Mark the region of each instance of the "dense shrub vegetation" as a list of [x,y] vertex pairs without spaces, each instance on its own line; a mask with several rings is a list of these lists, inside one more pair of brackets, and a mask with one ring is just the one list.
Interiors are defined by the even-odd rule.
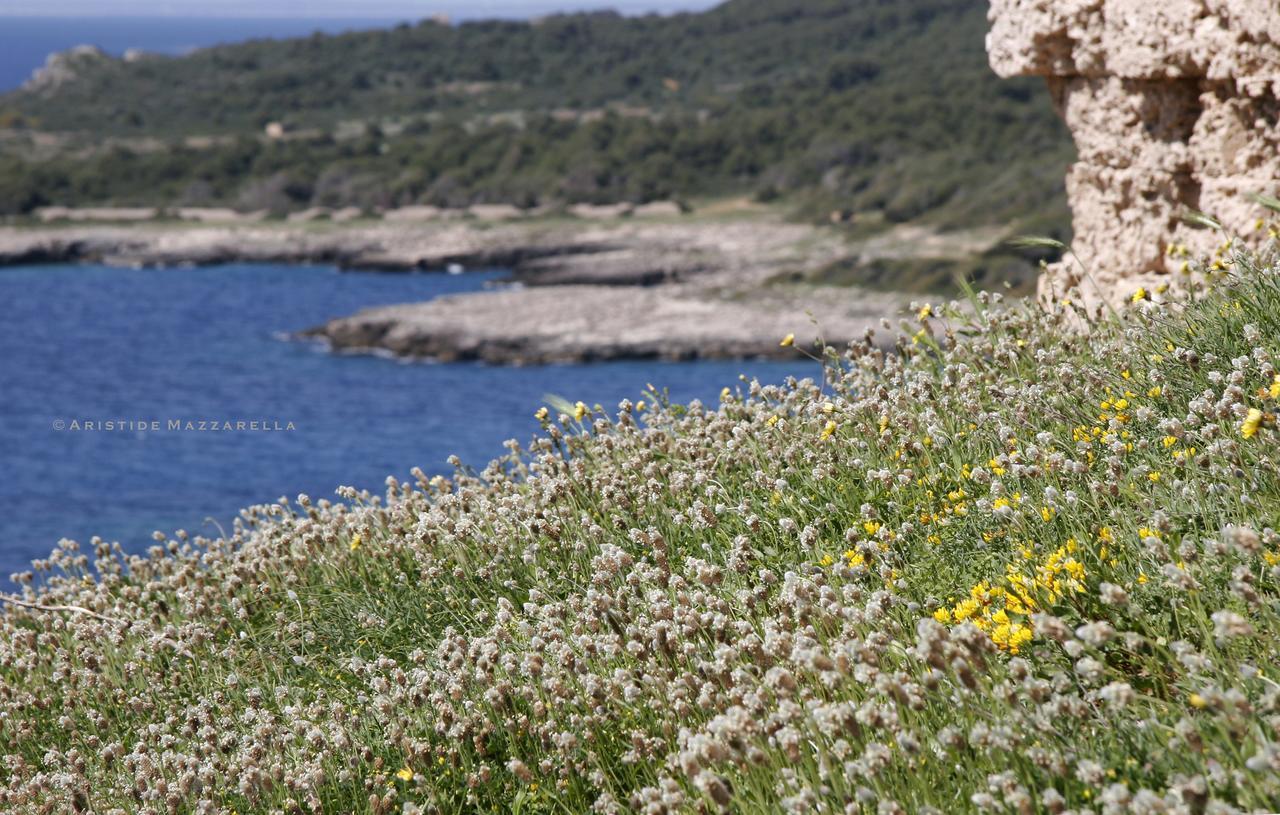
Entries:
[[1280,482],[1275,415],[1280,396],[1280,267],[1228,252],[1190,299],[1167,304],[1161,291],[1138,291],[1123,315],[1088,315],[1068,296],[1041,311],[984,294],[967,306],[919,306],[895,356],[862,344],[826,350],[820,379],[726,387],[717,406],[668,404],[657,392],[609,411],[580,403],[540,417],[543,433],[482,472],[389,481],[385,497],[342,490],[343,505],[304,498],[248,509],[231,536],[214,541],[159,534],[153,552],[135,558],[104,542],[62,544],[0,616],[0,808],[26,812],[923,812],[1227,813],[1280,808]]
[[[1060,182],[1070,143],[1037,80],[1001,81],[989,72],[983,49],[986,4],[977,0],[733,0],[707,13],[641,18],[596,13],[558,16],[533,23],[493,22],[449,26],[425,22],[392,30],[218,47],[178,59],[156,57],[133,62],[91,58],[78,79],[46,92],[19,92],[0,98],[0,120],[10,122],[11,145],[0,159],[0,210],[15,213],[41,204],[90,202],[220,204],[280,210],[339,203],[370,207],[422,202],[456,206],[485,200],[518,203],[630,201],[746,193],[768,200],[784,197],[817,218],[835,209],[880,212],[892,222],[928,216],[947,226],[1038,217],[1060,230],[1065,221]],[[67,149],[52,158],[22,146],[21,128],[70,134]],[[282,122],[293,135],[281,141],[262,137],[267,122]],[[187,136],[219,137],[187,147]]]

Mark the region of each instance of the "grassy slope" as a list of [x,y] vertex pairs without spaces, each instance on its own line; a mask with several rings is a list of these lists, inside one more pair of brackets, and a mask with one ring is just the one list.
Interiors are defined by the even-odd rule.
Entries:
[[[27,209],[44,203],[181,202],[295,209],[313,204],[383,206],[419,201],[456,205],[477,201],[604,201],[747,193],[790,197],[805,214],[824,218],[831,209],[883,212],[891,222],[926,217],[947,226],[1038,218],[1064,232],[1061,178],[1070,142],[1036,79],[1002,82],[989,72],[983,50],[985,4],[976,0],[861,0],[735,0],[704,14],[634,19],[605,15],[570,15],[535,24],[489,23],[449,27],[427,24],[388,31],[221,47],[184,58],[105,63],[50,96],[22,93],[0,98],[0,119],[22,117],[42,129],[130,137],[222,133],[242,139],[215,148],[117,149],[41,162],[0,155],[0,211]],[[326,133],[283,144],[259,140],[264,123],[277,120]],[[344,120],[402,124],[355,138],[332,138]],[[564,122],[546,115],[560,109],[621,111],[601,121]],[[487,118],[517,112],[522,126]]]
[[[1240,256],[1183,310],[1147,302],[1074,333],[1078,307],[1063,302],[1049,315],[982,302],[974,319],[940,307],[920,314],[897,358],[859,347],[828,359],[826,381],[727,389],[719,406],[624,403],[616,413],[579,406],[522,451],[474,476],[389,485],[386,498],[346,493],[346,506],[310,501],[251,509],[231,540],[167,540],[145,559],[65,545],[30,602],[80,606],[102,616],[11,608],[0,620],[0,808],[23,811],[91,804],[95,811],[204,811],[370,811],[513,812],[716,811],[1058,811],[1134,801],[1135,811],[1222,812],[1280,806],[1279,684],[1280,470],[1276,468],[1280,270]],[[95,557],[103,577],[82,577]]]

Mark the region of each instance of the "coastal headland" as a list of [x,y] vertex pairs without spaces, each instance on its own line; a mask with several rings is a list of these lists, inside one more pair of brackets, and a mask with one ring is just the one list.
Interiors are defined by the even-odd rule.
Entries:
[[398,273],[509,269],[509,281],[488,291],[366,310],[313,327],[302,334],[344,352],[376,352],[443,361],[477,360],[497,364],[531,364],[632,359],[682,359],[779,356],[797,354],[796,348],[779,346],[780,337],[794,333],[796,346],[807,349],[817,340],[838,344],[862,337],[907,305],[908,295],[813,281],[808,272],[856,256],[881,257],[903,252],[945,253],[991,242],[992,235],[952,235],[937,246],[937,237],[903,232],[897,242],[879,237],[858,247],[835,229],[789,222],[765,212],[748,216],[613,220],[592,222],[566,218],[495,223],[482,221],[305,223],[203,224],[154,222],[122,224],[77,223],[0,228],[0,265],[94,261],[119,266],[191,266],[234,262],[331,263],[352,271]]

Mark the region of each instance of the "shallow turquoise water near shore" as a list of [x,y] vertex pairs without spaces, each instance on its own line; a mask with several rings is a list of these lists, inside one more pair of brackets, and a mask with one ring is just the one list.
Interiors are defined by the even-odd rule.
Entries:
[[[381,492],[387,474],[407,479],[410,467],[447,473],[450,453],[478,469],[499,454],[508,437],[526,441],[538,428],[532,416],[547,392],[612,408],[622,398],[638,398],[647,383],[670,388],[673,398],[711,400],[742,373],[768,381],[819,374],[816,363],[747,361],[633,362],[513,368],[468,364],[407,363],[378,357],[333,355],[310,343],[283,341],[280,336],[367,307],[480,289],[501,274],[349,274],[327,266],[233,265],[192,269],[121,269],[96,266],[40,266],[0,269],[0,300],[9,306],[0,326],[0,516],[0,580],[48,553],[62,536],[85,543],[95,534],[138,552],[155,529],[216,535],[211,517],[226,527],[241,507],[299,493],[332,498],[339,484]],[[286,429],[199,430],[200,423],[257,422]]]

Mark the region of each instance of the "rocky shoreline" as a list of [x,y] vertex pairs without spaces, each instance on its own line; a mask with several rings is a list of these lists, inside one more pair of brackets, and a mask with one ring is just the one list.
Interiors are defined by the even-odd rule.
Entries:
[[538,364],[630,359],[687,359],[791,356],[797,349],[779,347],[780,337],[795,333],[797,347],[809,347],[818,339],[837,344],[861,337],[906,304],[903,295],[778,282],[790,272],[825,263],[848,252],[848,246],[831,230],[766,218],[659,223],[618,222],[587,225],[562,221],[493,225],[458,223],[422,225],[314,225],[192,226],[186,225],[70,226],[0,229],[0,265],[92,261],[128,267],[202,265],[232,262],[333,263],[345,269],[390,272],[507,268],[513,285],[489,291],[362,311],[309,329],[301,334],[343,352],[388,352],[398,356],[446,361],[475,360],[496,364]]

